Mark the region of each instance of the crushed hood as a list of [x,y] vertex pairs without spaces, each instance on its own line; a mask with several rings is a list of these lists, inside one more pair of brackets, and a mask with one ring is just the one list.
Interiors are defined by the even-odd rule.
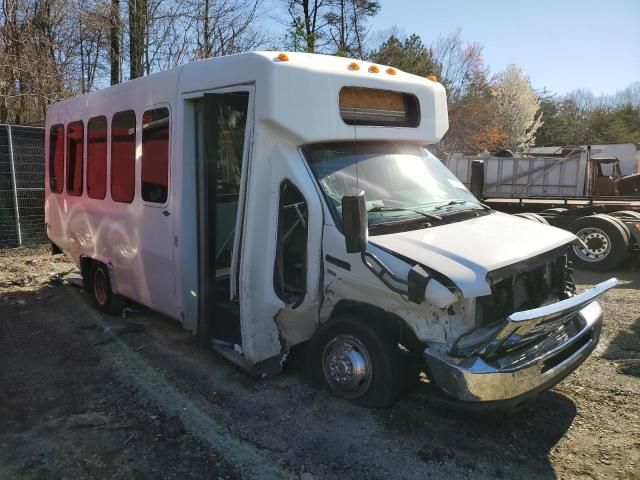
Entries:
[[434,270],[450,278],[458,287],[466,298],[470,298],[492,294],[486,279],[489,272],[533,257],[574,241],[576,237],[567,231],[511,215],[496,212],[472,219],[425,229],[370,237],[370,243],[409,258]]

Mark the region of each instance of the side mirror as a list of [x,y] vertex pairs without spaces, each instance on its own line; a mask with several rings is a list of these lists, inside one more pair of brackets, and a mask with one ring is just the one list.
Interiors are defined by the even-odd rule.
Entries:
[[345,236],[346,249],[347,253],[362,253],[366,250],[366,246],[368,241],[368,217],[366,209],[365,196],[365,191],[358,189],[354,189],[350,194],[342,197],[342,206],[343,232]]
[[485,173],[484,160],[473,160],[471,167],[471,179],[470,190],[473,195],[481,201],[484,195]]

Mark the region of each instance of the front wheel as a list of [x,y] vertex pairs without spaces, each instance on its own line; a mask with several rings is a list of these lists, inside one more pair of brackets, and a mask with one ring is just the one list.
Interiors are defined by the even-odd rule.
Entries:
[[311,341],[308,354],[308,360],[312,377],[315,383],[323,386],[335,395],[355,402],[360,405],[372,408],[387,408],[395,403],[403,386],[405,374],[398,344],[376,322],[368,323],[349,316],[340,316],[323,325]]

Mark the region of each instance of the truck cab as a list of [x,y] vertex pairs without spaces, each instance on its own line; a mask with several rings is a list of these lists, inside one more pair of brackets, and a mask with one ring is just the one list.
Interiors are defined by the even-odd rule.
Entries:
[[602,156],[592,157],[589,154],[587,168],[587,195],[592,196],[640,196],[640,173],[625,176],[621,170],[620,161],[617,157],[606,157]]

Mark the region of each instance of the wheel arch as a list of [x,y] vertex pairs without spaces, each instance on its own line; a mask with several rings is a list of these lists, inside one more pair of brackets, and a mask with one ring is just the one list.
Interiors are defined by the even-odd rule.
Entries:
[[79,262],[78,262],[83,280],[83,287],[87,293],[92,293],[93,289],[93,272],[95,264],[100,264],[106,267],[109,273],[109,279],[111,283],[112,290],[117,294],[117,283],[114,270],[113,265],[109,260],[101,257],[94,257],[84,254],[79,257]]
[[342,315],[350,315],[356,320],[364,324],[370,323],[377,328],[387,330],[396,335],[399,343],[408,349],[412,354],[421,355],[426,345],[417,336],[412,328],[403,318],[396,314],[369,303],[352,300],[340,300],[334,307],[329,317],[325,323],[330,323],[334,321]]

